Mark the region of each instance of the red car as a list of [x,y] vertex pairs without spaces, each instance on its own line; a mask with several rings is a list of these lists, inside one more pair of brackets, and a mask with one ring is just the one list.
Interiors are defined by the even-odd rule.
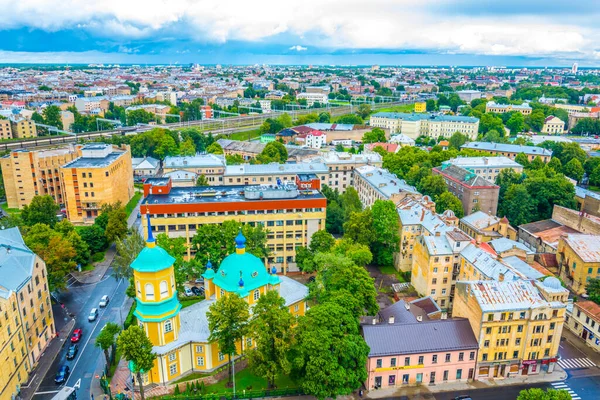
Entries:
[[70,339],[72,343],[76,343],[79,342],[82,336],[82,329],[80,328],[76,329],[75,329],[72,334],[71,339]]

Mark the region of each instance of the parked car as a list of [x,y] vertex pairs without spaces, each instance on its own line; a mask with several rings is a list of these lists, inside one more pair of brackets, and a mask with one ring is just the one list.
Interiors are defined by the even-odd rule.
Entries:
[[184,287],[184,292],[186,296],[193,296],[194,294],[192,290],[188,287]]
[[202,277],[200,277],[196,279],[195,282],[195,283],[199,284],[203,284],[204,282],[204,278]]
[[315,282],[316,279],[315,276],[310,276],[307,281],[309,283]]
[[191,290],[195,296],[199,296],[203,294],[203,291],[199,288],[195,286],[193,286],[192,288],[191,286]]
[[78,345],[76,344],[72,344],[69,348],[66,356],[67,360],[71,360],[74,359],[78,351]]
[[108,295],[103,295],[99,303],[99,307],[105,307],[107,306],[109,302],[109,298]]
[[54,380],[56,384],[62,384],[66,382],[69,376],[70,372],[70,368],[66,365],[61,365],[58,370]]
[[88,321],[91,322],[95,321],[98,316],[98,309],[93,307],[88,316]]
[[73,343],[76,343],[80,341],[82,336],[82,330],[83,329],[79,328],[73,331],[70,341]]
[[471,396],[469,395],[462,395],[455,397],[454,400],[472,400]]

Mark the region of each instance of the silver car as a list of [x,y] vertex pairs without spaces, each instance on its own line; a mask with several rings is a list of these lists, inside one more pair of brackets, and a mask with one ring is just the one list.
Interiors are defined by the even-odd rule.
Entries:
[[109,297],[107,295],[103,295],[99,303],[99,307],[106,307],[108,305],[109,301]]
[[96,308],[92,308],[88,317],[88,321],[91,322],[95,321],[98,316],[98,309]]

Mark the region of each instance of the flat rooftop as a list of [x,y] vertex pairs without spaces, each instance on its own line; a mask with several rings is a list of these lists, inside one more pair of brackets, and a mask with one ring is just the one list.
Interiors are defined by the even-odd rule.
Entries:
[[447,163],[466,168],[523,168],[523,166],[509,158],[504,156],[497,157],[459,157],[452,159],[448,160]]
[[80,157],[62,166],[61,168],[103,168],[108,166],[115,162],[117,159],[126,153],[125,151],[114,150],[106,156],[102,158],[90,157]]
[[376,190],[378,191],[387,198],[391,197],[394,194],[405,191],[417,194],[419,193],[416,188],[407,184],[404,180],[400,179],[394,174],[385,169],[369,165],[365,165],[355,169],[356,172]]
[[[171,188],[169,193],[165,194],[151,194],[142,201],[142,204],[152,205],[155,204],[205,204],[216,203],[251,202],[271,201],[325,199],[325,198],[318,190],[310,189],[306,190],[302,189],[297,189],[297,195],[290,197],[285,195],[285,188],[282,186],[276,189],[274,185],[257,185],[245,186],[242,185],[238,186],[176,187]],[[245,195],[245,191],[262,192],[265,196],[261,199],[247,199]]]
[[329,173],[328,167],[322,163],[287,163],[283,164],[277,163],[272,163],[268,164],[246,164],[226,166],[224,176],[264,175],[285,174],[299,174],[322,173]]

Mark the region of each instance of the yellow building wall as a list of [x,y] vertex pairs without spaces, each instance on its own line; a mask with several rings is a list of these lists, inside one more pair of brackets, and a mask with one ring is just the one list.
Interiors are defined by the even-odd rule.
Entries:
[[416,102],[414,107],[414,111],[418,113],[422,113],[426,112],[426,102]]
[[15,293],[11,291],[9,299],[0,299],[0,322],[2,326],[0,330],[0,339],[3,344],[0,351],[0,358],[2,361],[0,364],[0,399],[11,399],[13,394],[17,394],[17,386],[25,383],[28,379],[28,371],[32,369],[28,359],[25,335],[25,331],[20,322],[20,313],[17,304],[17,297]]
[[584,262],[581,258],[562,238],[559,242],[557,250],[557,260],[559,265],[560,277],[572,290],[578,294],[584,293],[588,279],[595,278],[600,274],[600,263],[596,263]]
[[7,139],[12,139],[13,137],[12,129],[10,121],[7,119],[0,119],[0,139],[6,140]]
[[23,120],[12,124],[13,137],[17,138],[21,138],[36,137],[37,135],[37,129],[33,121],[27,120]]

